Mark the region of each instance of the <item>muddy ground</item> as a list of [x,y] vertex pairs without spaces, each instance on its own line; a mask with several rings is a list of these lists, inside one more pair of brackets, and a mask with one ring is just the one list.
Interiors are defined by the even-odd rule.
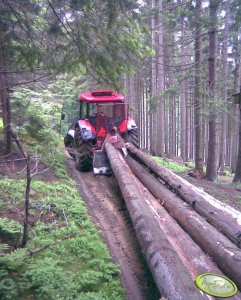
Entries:
[[68,160],[68,170],[71,177],[77,182],[77,186],[83,199],[86,203],[93,220],[102,233],[104,239],[107,244],[114,261],[120,266],[121,274],[121,280],[126,292],[126,299],[133,300],[153,300],[161,298],[145,262],[132,225],[128,212],[125,208],[124,202],[116,180],[113,176],[109,177],[103,176],[94,176],[92,172],[88,172],[82,173],[76,170],[74,160]]

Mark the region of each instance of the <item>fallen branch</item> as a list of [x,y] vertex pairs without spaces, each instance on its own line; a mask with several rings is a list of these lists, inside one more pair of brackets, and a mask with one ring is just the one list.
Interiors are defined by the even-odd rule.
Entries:
[[62,208],[62,210],[65,220],[67,228],[68,227],[68,223],[65,213],[64,208]]

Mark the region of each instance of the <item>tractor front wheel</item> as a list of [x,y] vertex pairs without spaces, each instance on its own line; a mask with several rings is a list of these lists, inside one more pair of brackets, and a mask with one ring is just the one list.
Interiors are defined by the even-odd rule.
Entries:
[[93,161],[92,142],[93,141],[83,141],[81,136],[79,128],[76,128],[75,131],[75,137],[74,141],[75,153],[76,166],[78,170],[83,171],[89,171],[92,169]]
[[138,133],[136,129],[131,129],[133,130],[129,130],[128,133],[127,141],[130,143],[132,143],[135,147],[139,148],[139,142]]

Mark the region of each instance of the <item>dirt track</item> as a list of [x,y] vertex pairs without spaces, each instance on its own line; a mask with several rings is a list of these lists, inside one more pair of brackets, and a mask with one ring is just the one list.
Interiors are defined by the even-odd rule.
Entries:
[[114,176],[110,177],[99,176],[95,177],[92,172],[82,173],[76,170],[74,161],[69,159],[68,166],[69,173],[76,182],[81,195],[84,200],[95,223],[100,229],[104,239],[107,244],[114,261],[120,266],[121,272],[121,280],[126,292],[126,299],[133,300],[155,300],[160,298],[159,293],[153,281],[143,257],[127,210],[123,209],[123,199],[116,180]]

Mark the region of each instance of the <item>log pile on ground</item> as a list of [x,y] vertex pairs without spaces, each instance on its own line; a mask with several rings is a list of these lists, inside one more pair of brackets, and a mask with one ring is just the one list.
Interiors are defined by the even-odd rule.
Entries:
[[[194,284],[194,279],[202,273],[208,272],[224,274],[234,281],[241,291],[241,255],[239,231],[241,231],[240,218],[240,213],[226,205],[223,206],[220,202],[192,186],[173,173],[161,167],[145,154],[131,145],[127,143],[127,149],[142,165],[128,156],[124,160],[119,152],[110,144],[104,145],[114,173],[119,184],[145,257],[161,294],[169,299],[217,299],[202,293]],[[229,299],[241,299],[241,294],[239,293]],[[224,217],[223,222],[220,217]],[[125,160],[129,166],[126,165]]]
[[135,178],[133,174],[126,164],[120,153],[110,144],[106,142],[105,148],[113,171],[118,182],[127,206],[131,218],[139,241],[150,269],[158,288],[162,295],[166,296],[170,300],[185,300],[190,299],[194,300],[203,299],[201,292],[197,289],[188,271],[161,229],[157,221],[153,216],[151,211],[145,200],[144,196],[140,191],[135,182]]
[[160,178],[167,187],[173,191],[182,199],[189,204],[201,215],[206,218],[207,221],[214,226],[221,232],[225,235],[234,243],[240,247],[241,245],[241,216],[240,212],[225,204],[219,201],[206,193],[200,189],[191,185],[191,184],[172,172],[161,166],[150,158],[150,157],[132,145],[127,142],[126,146],[129,151],[135,156],[153,173],[159,178]]
[[[241,249],[234,244],[225,236],[209,223],[193,209],[185,204],[182,200],[160,183],[160,181],[149,173],[145,168],[129,157],[126,160],[132,171],[137,177],[152,194],[157,200],[158,198],[160,202],[168,212],[200,247],[203,251],[211,257],[223,272],[237,284],[241,289],[241,270],[240,266],[241,262]],[[193,257],[192,253],[188,251],[191,257]],[[207,270],[204,272],[209,272],[212,270]]]

